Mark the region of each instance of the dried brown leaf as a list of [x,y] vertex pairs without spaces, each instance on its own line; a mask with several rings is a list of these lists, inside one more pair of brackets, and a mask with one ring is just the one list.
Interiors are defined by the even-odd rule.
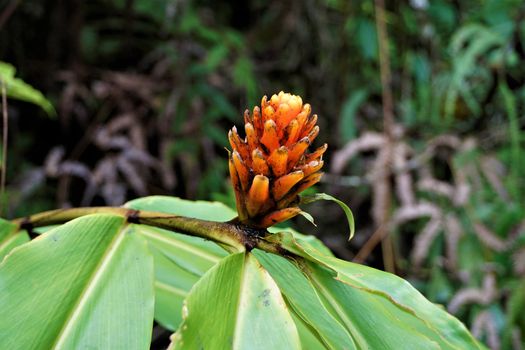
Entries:
[[496,287],[496,281],[495,277],[493,273],[487,273],[484,278],[482,288],[464,288],[459,290],[454,296],[448,304],[448,311],[454,314],[458,312],[461,306],[474,303],[476,304],[487,305],[497,298],[498,294]]
[[341,149],[333,153],[331,172],[338,174],[342,173],[346,165],[354,156],[360,152],[372,150],[377,150],[383,147],[385,140],[384,135],[378,133],[372,132],[367,132],[357,139],[353,140],[349,142]]
[[413,248],[412,253],[412,261],[416,267],[420,267],[427,256],[432,243],[439,233],[441,226],[441,220],[437,218],[432,218],[425,226],[421,231],[416,237]]

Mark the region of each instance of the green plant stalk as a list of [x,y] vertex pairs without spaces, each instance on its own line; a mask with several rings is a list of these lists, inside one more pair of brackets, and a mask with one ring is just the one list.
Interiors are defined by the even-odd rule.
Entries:
[[255,247],[273,253],[282,254],[284,250],[278,242],[268,242],[264,237],[270,233],[264,230],[256,230],[252,228],[238,223],[235,219],[229,222],[216,222],[157,212],[137,210],[119,207],[85,207],[83,208],[59,209],[35,214],[24,218],[19,218],[12,221],[22,229],[30,231],[34,228],[62,224],[82,216],[94,214],[107,214],[125,217],[129,223],[146,225],[160,228],[206,239],[216,242],[231,252],[251,251]]

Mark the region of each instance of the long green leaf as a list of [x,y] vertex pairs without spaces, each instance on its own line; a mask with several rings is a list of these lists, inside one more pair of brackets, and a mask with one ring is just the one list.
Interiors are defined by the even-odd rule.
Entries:
[[[466,349],[477,349],[481,347],[461,322],[449,314],[442,308],[437,306],[429,301],[423,296],[406,281],[394,275],[361,265],[341,260],[318,251],[310,245],[302,242],[288,233],[282,233],[269,239],[279,241],[284,248],[304,258],[318,266],[323,266],[335,273],[334,277],[342,284],[381,298],[397,308],[400,316],[402,315],[406,322],[415,326],[444,347]],[[323,277],[321,285],[328,283],[327,279]],[[352,304],[356,301],[349,296]],[[381,310],[377,310],[375,314],[381,314]],[[309,264],[310,268],[315,265]],[[314,268],[317,272],[321,270]]]
[[291,314],[295,324],[298,332],[301,344],[301,350],[317,350],[326,349],[326,347],[321,341],[315,333],[317,332],[308,325],[293,311]]
[[[226,251],[214,243],[197,237],[193,237],[143,225],[135,225],[138,234],[146,239],[154,258],[155,278],[155,320],[167,328],[174,331],[178,328],[182,320],[181,310],[183,302],[192,287],[202,276],[208,270],[227,255]],[[218,202],[190,201],[174,197],[156,196],[151,196],[127,202],[126,207],[138,210],[147,210],[167,213],[177,215],[184,215],[207,220],[226,221],[232,219],[236,215],[233,210]]]
[[195,285],[186,301],[185,318],[178,331],[172,337],[171,349],[300,349],[300,343],[296,327],[288,311],[277,286],[266,270],[261,266],[252,254],[239,253],[231,255],[209,270],[201,280]]
[[[214,243],[202,239],[142,225],[136,225],[138,233],[147,240],[154,258],[155,274],[155,320],[171,331],[177,329],[182,320],[181,309],[183,301],[192,287],[205,272],[228,254],[224,250]],[[236,216],[236,212],[223,204],[218,202],[190,201],[174,197],[158,196],[139,198],[129,202],[124,206],[138,210],[146,210],[162,212],[177,215],[184,215],[202,219],[221,221],[228,221]],[[295,237],[300,237],[305,244],[309,244],[325,254],[332,254],[316,237],[303,235],[287,227],[286,231],[291,232]],[[284,228],[271,227],[270,232],[278,232]]]
[[206,271],[228,254],[216,245],[210,242],[198,239],[189,240],[194,237],[185,236],[175,233],[142,225],[136,225],[137,233],[146,239],[154,258],[155,278],[155,320],[170,330],[176,330],[182,320],[181,311],[183,301],[192,287],[202,276]]
[[152,259],[145,242],[133,229],[124,223],[124,218],[105,214],[98,214],[79,218],[49,231],[30,242],[14,249],[0,265],[0,309],[2,313],[0,320],[0,349],[148,349],[150,343],[154,304]]
[[293,309],[305,323],[309,325],[311,329],[315,330],[326,348],[335,350],[342,349],[355,349],[356,347],[352,337],[339,321],[332,316],[330,312],[326,309],[313,286],[303,273],[287,259],[276,255],[263,252],[255,249],[254,254],[261,263],[269,272],[278,285],[286,299]]
[[433,335],[431,331],[425,328],[423,323],[419,322],[420,327],[414,327],[418,324],[410,319],[411,315],[395,306],[387,299],[365,290],[351,287],[334,279],[334,273],[316,264],[308,264],[308,271],[309,277],[318,291],[327,307],[331,308],[332,312],[349,331],[359,349],[383,349],[387,350],[408,349],[444,349],[448,347],[441,347],[438,342],[427,334]]

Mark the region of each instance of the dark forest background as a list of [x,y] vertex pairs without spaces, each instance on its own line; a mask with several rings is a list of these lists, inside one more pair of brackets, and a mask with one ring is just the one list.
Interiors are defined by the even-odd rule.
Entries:
[[17,68],[16,76],[42,92],[55,108],[8,99],[7,182],[2,216],[11,218],[59,207],[123,204],[127,200],[146,195],[171,195],[190,199],[217,200],[235,206],[227,172],[227,130],[242,123],[242,111],[259,103],[262,96],[285,91],[302,96],[319,116],[321,131],[316,144],[328,143],[325,175],[317,190],[335,195],[350,205],[356,218],[356,237],[347,243],[345,214],[336,206],[324,203],[308,206],[318,225],[317,229],[299,218],[292,221],[296,229],[319,236],[338,256],[390,271],[410,280],[427,298],[444,305],[492,349],[525,349],[525,232],[525,6],[520,0],[434,0],[380,1],[307,0],[303,1],[211,1],[127,0],[101,1],[2,0],[0,8],[0,60]]

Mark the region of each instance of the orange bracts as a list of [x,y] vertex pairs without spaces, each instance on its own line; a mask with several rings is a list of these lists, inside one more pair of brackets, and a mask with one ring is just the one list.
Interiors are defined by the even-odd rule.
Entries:
[[229,169],[236,197],[237,208],[240,222],[259,228],[265,228],[286,220],[302,212],[296,205],[298,201],[298,194],[319,181],[322,175],[320,171],[323,165],[322,155],[328,149],[326,144],[311,153],[308,152],[308,148],[318,134],[317,115],[310,115],[311,109],[310,104],[303,104],[301,97],[282,92],[269,98],[263,96],[260,107],[256,106],[251,115],[247,109],[244,114],[245,130],[246,137],[244,139],[239,136],[236,126],[232,128],[228,136],[232,149],[229,160]]

